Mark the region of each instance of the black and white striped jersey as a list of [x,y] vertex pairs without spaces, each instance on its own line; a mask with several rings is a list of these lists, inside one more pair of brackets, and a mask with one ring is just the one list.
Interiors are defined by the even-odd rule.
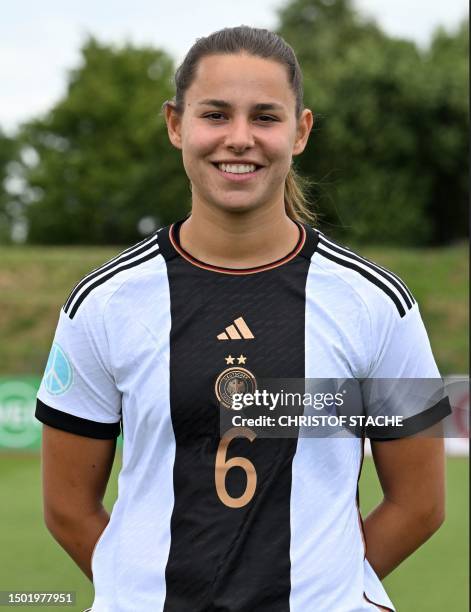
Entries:
[[[182,248],[178,239],[181,221],[159,231],[88,275],[76,286],[61,311],[53,348],[38,395],[36,416],[43,423],[84,436],[113,439],[123,429],[123,463],[119,478],[119,493],[109,523],[95,547],[92,562],[95,589],[94,612],[348,612],[378,609],[373,602],[393,610],[393,606],[365,556],[357,499],[357,488],[363,453],[361,438],[321,438],[261,439],[244,432],[226,439],[219,437],[218,380],[234,381],[234,370],[268,378],[431,378],[439,376],[417,305],[408,288],[394,274],[340,246],[307,225],[299,224],[299,243],[286,257],[263,267],[239,270],[216,267],[195,259]],[[448,412],[441,406],[427,413],[427,426],[443,418]]]

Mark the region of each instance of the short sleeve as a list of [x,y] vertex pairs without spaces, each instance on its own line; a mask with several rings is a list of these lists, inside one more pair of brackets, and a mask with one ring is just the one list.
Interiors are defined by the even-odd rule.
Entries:
[[403,317],[399,316],[396,309],[390,308],[381,312],[380,316],[372,317],[372,336],[375,341],[370,370],[367,379],[363,382],[366,415],[400,416],[403,421],[401,427],[371,427],[367,432],[372,439],[388,439],[413,435],[430,427],[440,421],[451,413],[450,401],[444,394],[444,387],[432,351],[427,333],[421,317],[418,305],[416,303]]
[[108,349],[108,341],[100,308],[96,300],[89,299],[72,320],[62,309],[49,357],[37,396],[36,418],[43,423],[76,434],[101,439],[114,439],[120,434],[121,404],[121,395],[117,387],[111,370]]

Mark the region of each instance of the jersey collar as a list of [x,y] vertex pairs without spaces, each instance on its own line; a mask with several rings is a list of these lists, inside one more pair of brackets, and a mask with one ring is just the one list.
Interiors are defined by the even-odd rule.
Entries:
[[318,238],[317,232],[307,224],[296,222],[299,229],[299,237],[296,245],[292,251],[282,258],[264,265],[250,268],[229,268],[213,265],[202,261],[195,258],[182,247],[179,240],[180,227],[185,220],[184,218],[158,231],[160,249],[164,257],[167,261],[176,257],[180,257],[195,267],[209,271],[219,273],[239,276],[253,274],[270,270],[280,267],[299,256],[311,258],[316,249]]

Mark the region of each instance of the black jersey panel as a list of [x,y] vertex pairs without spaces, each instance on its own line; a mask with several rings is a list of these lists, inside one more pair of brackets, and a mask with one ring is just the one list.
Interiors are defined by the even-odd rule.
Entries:
[[239,466],[228,470],[223,481],[223,492],[216,484],[216,463],[221,467],[221,442],[219,430],[219,403],[216,394],[216,382],[226,372],[230,383],[238,384],[237,369],[241,368],[257,378],[303,378],[305,374],[304,336],[305,332],[305,289],[310,258],[314,245],[312,239],[299,255],[282,266],[255,274],[231,275],[202,269],[177,256],[165,246],[165,236],[159,240],[168,268],[172,323],[170,341],[170,392],[172,420],[176,442],[174,477],[175,504],[171,521],[171,543],[166,572],[166,592],[165,612],[254,612],[287,612],[289,608],[290,582],[290,506],[292,461],[297,447],[297,439],[251,439],[241,434],[226,445],[223,463],[241,457],[255,467],[256,483],[254,493],[236,507],[225,498],[240,500],[255,477]]

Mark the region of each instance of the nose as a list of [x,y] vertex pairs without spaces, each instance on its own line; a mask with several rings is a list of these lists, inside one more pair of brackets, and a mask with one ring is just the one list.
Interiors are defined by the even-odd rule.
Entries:
[[235,117],[229,124],[226,140],[226,146],[229,148],[242,151],[246,149],[254,146],[254,140],[250,121],[243,117]]

